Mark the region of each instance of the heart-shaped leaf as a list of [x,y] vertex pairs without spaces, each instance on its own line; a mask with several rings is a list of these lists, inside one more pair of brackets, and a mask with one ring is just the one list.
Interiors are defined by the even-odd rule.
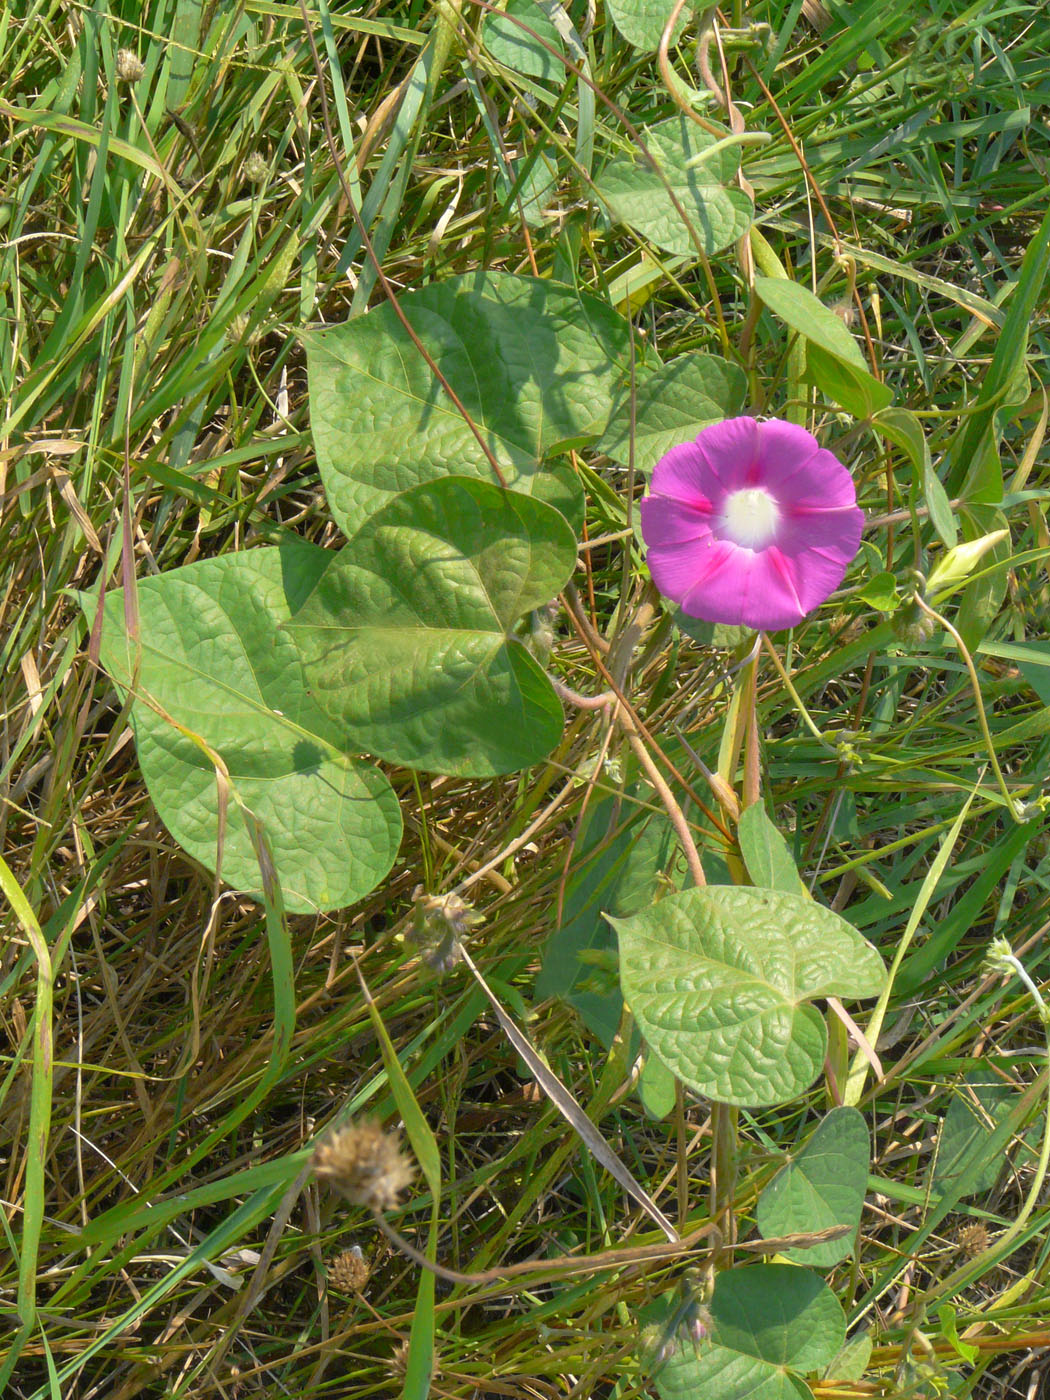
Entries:
[[399,764],[458,775],[487,776],[526,767],[542,759],[559,740],[564,723],[560,703],[545,673],[510,629],[524,612],[547,604],[565,584],[575,564],[576,540],[561,514],[542,502],[468,477],[447,477],[401,493],[366,521],[350,544],[334,558],[290,626],[311,678],[312,692],[334,723],[364,749]]
[[[742,369],[718,357],[701,353],[680,356],[647,376],[637,375],[634,421],[634,465],[648,475],[660,457],[676,444],[695,438],[704,427],[742,412],[747,391],[747,381]],[[630,397],[627,393],[614,411],[607,431],[599,445],[602,451],[624,466],[630,461],[631,419]]]
[[[651,52],[656,50],[667,22],[675,6],[675,0],[606,0],[606,8],[620,34],[634,47]],[[676,42],[689,17],[687,8],[683,7],[672,31],[671,42]]]
[[[346,907],[374,888],[393,863],[402,834],[398,801],[383,773],[349,753],[343,735],[315,704],[291,637],[280,629],[308,594],[333,556],[313,545],[297,542],[199,562],[137,584],[139,646],[127,635],[123,592],[108,593],[104,606],[100,661],[119,685],[137,696],[131,712],[143,775],[161,819],[183,847],[210,869],[215,869],[219,810],[215,768],[204,746],[217,752],[226,765],[236,797],[256,815],[267,832],[287,908],[303,912]],[[235,801],[228,803],[221,876],[230,884],[257,896],[261,888],[258,860]],[[95,597],[82,595],[89,621],[94,616]]]
[[653,1377],[662,1400],[691,1400],[695,1397],[715,1397],[719,1400],[796,1400],[808,1391],[797,1373],[823,1368],[840,1352],[845,1336],[845,1314],[831,1289],[810,1270],[787,1265],[761,1264],[719,1273],[709,1306],[708,1337],[695,1344],[684,1329],[673,1339],[671,1352]]
[[816,997],[858,998],[878,995],[886,976],[878,952],[841,917],[801,894],[734,886],[711,886],[670,895],[638,915],[610,920],[619,935],[623,995],[650,1047],[685,1084],[710,1098],[731,1104],[753,1106],[783,1103],[802,1093],[819,1073],[826,1051],[826,1032],[821,1014],[809,1002]]
[[566,67],[555,55],[565,51],[557,28],[537,0],[509,0],[504,12],[486,12],[483,33],[484,42],[493,59],[518,73],[544,81],[562,83],[566,77]]
[[802,1373],[826,1366],[838,1353],[845,1339],[846,1325],[843,1309],[830,1287],[813,1271],[787,1264],[765,1263],[729,1270],[718,1276],[711,1300],[712,1341],[719,1346]]
[[896,576],[890,571],[880,571],[870,577],[857,595],[865,602],[877,610],[891,614],[897,611],[901,603],[897,590]]
[[730,245],[749,229],[754,212],[750,198],[738,188],[728,188],[739,167],[739,149],[732,147],[722,149],[702,163],[690,166],[690,162],[715,145],[716,138],[681,114],[644,130],[644,143],[658,170],[639,153],[632,158],[616,158],[608,164],[597,181],[596,193],[613,216],[662,249],[677,254],[695,254],[698,245],[708,256]]
[[862,1380],[869,1363],[873,1347],[871,1333],[862,1331],[847,1339],[837,1355],[828,1365],[823,1377],[841,1382]]
[[853,1247],[853,1235],[860,1220],[868,1180],[870,1149],[869,1135],[862,1114],[853,1107],[838,1107],[829,1112],[803,1147],[789,1159],[759,1196],[756,1215],[759,1228],[765,1238],[818,1231],[836,1225],[849,1225],[851,1234],[804,1249],[784,1250],[785,1256],[818,1267],[830,1267],[848,1255]]
[[692,1351],[688,1344],[681,1345],[659,1370],[654,1382],[661,1400],[695,1400],[699,1397],[715,1397],[719,1400],[799,1400],[799,1393],[790,1378],[771,1364],[707,1342],[699,1351]]
[[[400,296],[399,304],[413,330],[465,408],[510,487],[540,497],[572,516],[580,492],[571,474],[542,467],[543,457],[555,448],[586,442],[605,429],[614,395],[627,376],[630,331],[626,320],[601,300],[544,279],[482,273],[449,279]],[[312,427],[322,479],[333,516],[348,536],[399,491],[455,473],[494,482],[494,471],[475,434],[388,303],[340,326],[306,333]]]

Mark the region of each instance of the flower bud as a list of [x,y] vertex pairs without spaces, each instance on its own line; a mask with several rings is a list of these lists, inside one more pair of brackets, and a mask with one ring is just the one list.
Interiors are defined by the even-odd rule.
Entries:
[[934,620],[921,610],[916,602],[912,601],[901,608],[893,616],[891,624],[894,634],[906,647],[921,646],[930,638],[936,627]]
[[950,548],[936,563],[927,580],[927,595],[931,598],[948,594],[961,587],[975,570],[983,556],[1004,540],[1009,538],[1009,530],[999,529],[974,540],[961,543]]

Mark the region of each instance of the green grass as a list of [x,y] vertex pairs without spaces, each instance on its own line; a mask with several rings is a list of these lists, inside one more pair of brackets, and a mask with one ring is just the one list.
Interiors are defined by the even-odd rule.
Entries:
[[[605,736],[600,715],[583,711],[544,770],[486,784],[395,773],[408,833],[391,877],[361,905],[338,917],[288,918],[222,889],[181,853],[151,810],[127,725],[71,594],[132,560],[139,576],[293,534],[334,542],[311,449],[300,326],[355,315],[382,297],[349,211],[344,180],[395,289],[483,266],[554,276],[623,303],[665,359],[692,348],[729,354],[747,369],[755,411],[782,410],[795,383],[787,344],[768,312],[742,337],[750,301],[737,259],[671,259],[600,219],[588,194],[601,163],[675,108],[654,57],[631,49],[599,6],[580,83],[516,79],[478,47],[481,6],[414,1],[308,5],[320,74],[296,4],[106,3],[77,7],[41,0],[0,15],[0,398],[3,908],[1,1165],[9,1247],[0,1253],[6,1394],[22,1396],[397,1396],[421,1277],[367,1220],[302,1175],[313,1137],[331,1119],[367,1110],[390,1124],[402,1116],[354,970],[359,966],[439,1152],[444,1183],[437,1257],[457,1270],[649,1243],[658,1237],[534,1085],[485,998],[463,970],[429,981],[403,941],[417,884],[439,893],[465,882],[485,920],[470,943],[478,966],[628,1167],[672,1217],[707,1218],[707,1107],[687,1100],[678,1120],[647,1118],[624,1073],[564,1002],[533,1000],[538,963],[564,897]],[[847,593],[784,662],[814,728],[845,749],[819,744],[770,662],[759,679],[765,793],[806,879],[891,959],[921,898],[923,910],[887,1008],[882,1082],[863,1091],[875,1155],[859,1250],[831,1282],[876,1343],[868,1379],[819,1394],[1024,1396],[1050,1336],[1048,1210],[1038,1202],[1010,1253],[939,1289],[975,1249],[972,1225],[1007,1229],[1030,1189],[1046,1096],[1042,1031],[1025,994],[980,968],[992,934],[1005,933],[1037,983],[1045,978],[1050,854],[1044,824],[1011,822],[997,794],[969,673],[947,635],[905,644]],[[973,533],[1009,526],[1013,559],[977,660],[981,702],[1006,783],[1027,801],[1039,798],[1050,751],[1046,293],[1036,265],[1050,160],[1045,15],[1039,3],[828,4],[828,25],[816,29],[789,0],[767,0],[747,13],[767,29],[725,39],[732,90],[750,128],[774,134],[745,158],[761,231],[783,268],[843,312],[877,370],[924,423],[935,463],[957,496],[994,409],[1019,405],[1003,429],[1004,500],[971,510]],[[645,1392],[635,1361],[639,1313],[681,1270],[663,1261],[497,1291],[437,1283],[435,1396],[629,1396]],[[631,695],[661,747],[683,756],[675,728],[716,768],[721,721],[713,651],[658,631],[641,650]],[[907,459],[806,395],[802,410],[840,441],[875,517],[866,564],[906,582],[929,542],[906,512]],[[946,1115],[978,1069],[1017,1091],[983,1152],[1012,1166],[967,1197],[931,1187]],[[599,632],[618,626],[630,487],[625,474],[591,453],[590,539],[578,593]],[[741,1116],[737,1204],[745,1228],[776,1148],[790,1148],[831,1102],[820,1084],[801,1103]],[[561,614],[552,666],[578,692],[603,688],[586,645]],[[373,1268],[361,1297],[327,1286],[333,1259],[358,1242]],[[396,1224],[422,1249],[432,1202],[421,1177]],[[670,55],[679,82],[697,88],[695,22]],[[624,809],[654,803],[617,739]],[[527,207],[534,171],[558,176],[546,219]],[[122,48],[143,60],[137,83],[116,76]],[[962,1361],[945,1302],[977,1359]]]

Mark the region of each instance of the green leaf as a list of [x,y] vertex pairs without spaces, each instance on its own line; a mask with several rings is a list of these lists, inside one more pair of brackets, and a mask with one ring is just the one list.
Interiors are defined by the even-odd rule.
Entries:
[[809,1000],[829,995],[847,998],[875,996],[886,981],[880,955],[841,917],[801,894],[727,886],[711,886],[670,895],[636,916],[610,920],[619,935],[623,994],[648,1044],[680,1079],[698,1093],[733,1105],[758,1106],[786,1102],[803,1092],[819,1073],[827,1046],[823,1018]]
[[871,1334],[866,1331],[862,1331],[848,1338],[836,1356],[825,1369],[824,1376],[828,1380],[847,1381],[858,1381],[862,1379],[870,1361],[873,1345]]
[[[731,146],[718,151],[710,160],[687,169],[687,161],[714,146],[717,138],[697,126],[682,114],[644,130],[644,142],[659,170],[639,155],[611,160],[598,179],[595,192],[611,214],[657,246],[671,253],[695,255],[698,241],[705,254],[711,255],[730,245],[748,230],[754,213],[750,198],[738,188],[728,188],[739,167],[739,148]],[[680,206],[689,222],[688,227],[674,201]]]
[[766,1263],[734,1269],[718,1274],[710,1305],[713,1343],[797,1372],[807,1372],[827,1365],[838,1353],[845,1339],[845,1317],[841,1304],[826,1283],[811,1270],[787,1264]]
[[1045,707],[1050,707],[1050,648],[1044,643],[1030,641],[1006,643],[999,641],[983,643],[979,649],[982,654],[988,654],[1015,662],[1021,674]]
[[[932,1178],[933,1189],[942,1192],[952,1191],[957,1198],[983,1195],[993,1188],[1005,1164],[1001,1152],[990,1150],[989,1141],[994,1128],[1005,1120],[1018,1103],[1020,1094],[989,1071],[970,1073],[952,1098],[945,1116]],[[1036,1141],[1043,1128],[1038,1121],[1029,1132]]]
[[767,814],[761,801],[748,806],[741,815],[738,825],[738,841],[748,872],[756,886],[790,892],[800,892],[801,884],[798,872],[785,840]]
[[[634,464],[642,473],[650,474],[660,457],[675,445],[694,438],[705,426],[741,414],[747,395],[747,379],[742,369],[713,355],[689,354],[680,356],[651,373],[636,375]],[[607,432],[598,445],[599,449],[623,466],[630,462],[631,410],[629,391],[613,412]]]
[[803,337],[807,344],[807,368],[810,375],[820,387],[856,417],[867,417],[886,407],[892,401],[892,390],[872,376],[855,341],[841,320],[806,288],[790,280],[760,276],[755,278],[755,290],[762,301],[785,325]]
[[818,345],[833,357],[867,373],[867,367],[857,343],[841,319],[821,302],[813,293],[798,283],[787,279],[756,276],[755,289],[759,297],[778,318],[812,344]]
[[771,1364],[706,1342],[699,1351],[693,1351],[688,1344],[679,1347],[657,1374],[655,1384],[661,1400],[696,1400],[700,1397],[710,1397],[714,1400],[799,1400],[798,1392],[788,1377]]
[[[483,29],[483,40],[491,55],[498,62],[522,75],[560,84],[566,80],[566,67],[529,30],[533,31],[559,54],[565,51],[556,27],[536,0],[508,0],[504,13],[487,13]],[[513,23],[516,18],[521,24]]]
[[675,627],[685,635],[701,645],[713,646],[729,653],[736,653],[754,642],[756,635],[754,629],[731,624],[713,623],[686,615],[677,607],[669,607]]
[[892,390],[866,371],[857,369],[851,364],[830,354],[820,344],[808,344],[806,348],[806,380],[814,385],[826,396],[857,419],[870,418],[893,398]]
[[[406,1360],[404,1382],[401,1393],[401,1400],[426,1400],[432,1393],[434,1361],[435,1315],[435,1275],[431,1270],[423,1269],[420,1273],[415,1304],[412,1315],[408,1353]],[[434,1257],[438,1235],[436,1221],[431,1220],[429,1257]]]
[[[565,445],[583,444],[603,431],[629,362],[629,326],[621,315],[598,299],[546,280],[478,272],[400,295],[399,303],[413,330],[461,401],[511,488],[541,497],[570,514],[581,492],[573,480],[542,468],[543,457]],[[307,348],[312,427],[318,462],[332,514],[348,537],[353,537],[366,518],[407,488],[454,473],[493,482],[497,479],[478,439],[386,302],[343,325],[302,334]]]
[[859,592],[858,596],[865,602],[879,611],[891,614],[898,610],[901,600],[898,596],[895,575],[887,571],[880,571],[871,577]]
[[[633,47],[649,52],[656,51],[667,22],[674,7],[675,0],[606,0],[606,9],[618,31]],[[673,29],[671,43],[676,42],[689,18],[688,7],[684,7]]]
[[837,1225],[849,1225],[850,1235],[807,1248],[785,1250],[786,1257],[820,1268],[829,1268],[851,1253],[854,1235],[861,1218],[869,1170],[870,1146],[868,1131],[861,1113],[856,1108],[838,1107],[826,1115],[808,1141],[788,1161],[759,1195],[756,1221],[764,1238],[819,1231]]
[[[390,869],[401,841],[399,803],[384,775],[351,755],[343,735],[316,705],[291,638],[282,629],[332,558],[330,552],[300,542],[202,561],[137,583],[140,650],[125,631],[123,591],[111,592],[104,602],[101,663],[124,691],[136,684],[131,716],[143,775],[159,815],[177,841],[210,870],[215,868],[219,815],[215,767],[199,740],[222,756],[236,794],[261,822],[270,843],[286,906],[297,913],[346,907],[371,890]],[[231,802],[226,819],[222,877],[233,886],[261,898],[260,866],[246,825]],[[81,596],[90,620],[94,615],[94,597]],[[151,699],[174,723],[149,706]]]
[[[990,550],[990,556],[984,560],[981,572],[967,584],[962,594],[955,625],[968,649],[973,653],[988,633],[1002,605],[1008,585],[1007,566],[1012,550],[1009,535],[1009,521],[1001,511],[989,505],[971,504],[962,509],[963,535],[968,542],[998,531],[1006,532]],[[1002,567],[993,570],[992,564],[998,562]]]
[[314,695],[337,727],[363,749],[397,764],[458,775],[488,776],[530,766],[543,758],[562,736],[563,714],[551,683],[521,641],[508,633],[521,614],[548,603],[561,589],[575,567],[576,539],[560,514],[538,500],[466,477],[449,477],[404,491],[371,517],[330,564],[290,626],[310,675]]
[[835,1295],[815,1273],[792,1265],[761,1264],[719,1273],[710,1304],[710,1338],[696,1346],[684,1337],[654,1377],[661,1400],[697,1400],[698,1396],[718,1400],[797,1400],[806,1389],[794,1372],[811,1371],[827,1364],[841,1349],[845,1335],[845,1315]]
[[980,1355],[980,1348],[972,1344],[964,1342],[959,1336],[956,1310],[951,1305],[945,1304],[937,1308],[937,1314],[941,1329],[950,1342],[959,1357],[971,1366],[977,1361]]
[[673,1110],[676,1102],[676,1086],[674,1078],[660,1059],[654,1055],[649,1055],[644,1061],[639,1079],[639,1095],[647,1115],[652,1119],[657,1121],[667,1118]]
[[977,401],[966,414],[950,454],[952,463],[949,486],[952,491],[971,500],[995,503],[1002,499],[1002,479],[996,442],[1002,424],[996,420],[1011,417],[1010,407],[1017,402],[1016,386],[1018,379],[1026,373],[1025,358],[1030,328],[1042,296],[1043,285],[1050,271],[1050,213],[1048,209],[1039,228],[1028,243],[1010,300],[1005,322],[997,338],[992,360],[983,374]]

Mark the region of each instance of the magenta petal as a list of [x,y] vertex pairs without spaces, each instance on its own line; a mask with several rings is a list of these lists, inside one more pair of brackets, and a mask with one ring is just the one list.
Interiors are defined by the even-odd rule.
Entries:
[[782,501],[798,504],[807,504],[824,509],[854,508],[857,503],[854,484],[848,472],[833,454],[821,449],[805,462],[789,467],[784,467],[776,481],[770,481],[770,487]]
[[[849,471],[802,427],[775,419],[762,422],[743,417],[708,426],[693,442],[676,445],[659,461],[653,471],[650,494],[642,499],[640,512],[650,571],[658,588],[691,616],[770,631],[795,625],[839,586],[859,547],[864,518]],[[769,543],[752,548],[753,533],[740,518],[740,503],[726,508],[735,492],[756,488],[774,501]]]
[[776,545],[786,554],[799,557],[809,550],[817,551],[840,562],[844,573],[859,547],[864,521],[864,514],[859,508],[819,510],[804,506],[788,508],[778,530]]
[[796,622],[813,610],[842,582],[848,562],[838,557],[830,557],[816,549],[793,555],[785,553],[774,546],[765,553],[771,568],[775,570],[777,578],[786,581],[798,602],[799,610]]
[[[739,417],[711,425],[700,432],[695,443],[711,475],[725,493],[759,484],[761,477],[761,425],[752,417]],[[659,462],[654,470],[653,483],[656,490],[656,473],[660,468]]]
[[724,495],[725,487],[712,471],[704,455],[693,441],[674,446],[657,464],[652,474],[651,493],[687,504],[706,503],[710,508],[710,501]]
[[711,535],[711,504],[705,501],[703,506],[686,505],[681,502],[650,495],[642,498],[639,506],[643,536],[651,549],[659,546],[700,540]]
[[[696,612],[686,605],[688,600],[698,589],[703,591],[706,603],[709,597],[713,605],[719,589],[719,582],[726,573],[736,547],[725,541],[719,541],[710,535],[704,542],[671,543],[649,551],[648,562],[652,577],[661,593],[679,603],[688,614],[712,621],[726,620],[711,615],[708,611]],[[731,567],[727,572],[736,573]]]
[[[694,569],[691,586],[681,593],[681,608],[686,614],[714,622],[746,626],[763,630],[776,630],[793,626],[802,619],[806,611],[799,597],[792,569],[772,550],[757,552],[743,549],[721,541],[710,552],[707,567],[699,578]],[[679,557],[669,569],[665,551],[658,551],[661,557],[652,577],[664,592],[657,570],[679,586],[686,580],[687,559]]]

